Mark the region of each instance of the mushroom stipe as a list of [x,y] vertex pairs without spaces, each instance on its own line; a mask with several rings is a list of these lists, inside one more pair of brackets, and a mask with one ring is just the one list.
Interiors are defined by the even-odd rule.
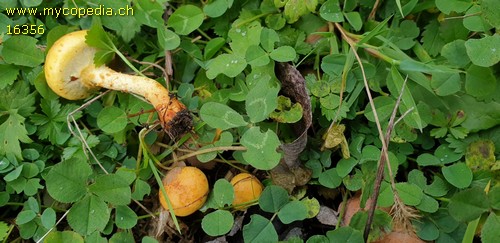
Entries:
[[164,130],[170,137],[174,139],[191,130],[192,126],[192,117],[185,105],[179,101],[163,86],[155,80],[146,77],[134,76],[117,72],[105,66],[96,67],[93,62],[94,56],[97,50],[89,46],[85,43],[87,30],[82,30],[67,34],[56,41],[47,53],[44,70],[46,79],[49,86],[55,93],[64,98],[71,100],[85,99],[101,87],[105,88],[139,95],[143,97],[153,105],[158,113],[159,120]]

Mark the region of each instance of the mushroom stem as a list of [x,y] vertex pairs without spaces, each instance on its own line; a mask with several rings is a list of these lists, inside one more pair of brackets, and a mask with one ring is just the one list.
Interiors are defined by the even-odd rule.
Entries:
[[117,72],[105,66],[96,67],[91,65],[84,69],[81,74],[82,82],[88,87],[100,87],[108,89],[137,94],[143,97],[153,105],[157,111],[163,127],[168,130],[172,124],[169,124],[177,117],[175,116],[187,108],[174,97],[170,94],[168,90],[158,82],[150,78],[138,76],[134,76]]

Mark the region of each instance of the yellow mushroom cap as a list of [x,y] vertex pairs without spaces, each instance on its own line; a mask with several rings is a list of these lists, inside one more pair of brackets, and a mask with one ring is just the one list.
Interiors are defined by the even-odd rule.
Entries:
[[87,33],[87,30],[82,30],[80,31],[72,32],[63,36],[54,43],[47,54],[44,69],[47,83],[54,92],[60,96],[70,100],[84,99],[89,96],[92,92],[96,90],[95,86],[85,83],[81,76],[82,71],[88,67],[93,68],[93,60],[96,50],[95,48],[88,46],[85,42],[85,37]]
[[234,191],[234,197],[233,204],[235,207],[235,209],[242,210],[246,209],[249,206],[245,204],[250,202],[259,198],[263,190],[263,186],[261,182],[254,176],[248,173],[241,173],[232,178],[230,183],[233,185]]
[[[195,212],[203,206],[207,198],[209,190],[208,181],[204,173],[198,168],[190,166],[184,167],[177,167],[168,172],[162,182],[176,216],[187,216]],[[159,198],[160,202],[164,209],[169,210],[169,208],[161,190],[160,189]]]

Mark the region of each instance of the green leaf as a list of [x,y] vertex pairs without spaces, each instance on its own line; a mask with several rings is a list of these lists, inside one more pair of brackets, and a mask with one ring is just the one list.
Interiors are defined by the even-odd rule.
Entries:
[[175,33],[166,27],[161,28],[157,29],[158,37],[158,42],[160,46],[161,47],[165,50],[173,50],[180,46],[180,37]]
[[261,80],[254,87],[250,89],[246,97],[245,102],[245,106],[246,110],[251,122],[254,123],[260,122],[268,118],[270,113],[274,111],[278,107],[278,102],[277,98],[278,96],[279,88],[269,81]]
[[498,13],[500,12],[500,5],[499,5],[497,0],[482,0],[480,6],[481,4],[481,11],[480,11],[483,18],[492,26],[498,29],[500,28],[500,17]]
[[226,43],[225,39],[221,37],[217,37],[210,40],[206,45],[204,51],[204,57],[205,59],[209,59],[213,57],[225,44]]
[[255,45],[248,47],[245,57],[248,63],[249,64],[253,66],[264,66],[268,64],[270,60],[268,54],[259,46]]
[[231,6],[233,1],[229,2],[228,0],[215,0],[205,5],[203,9],[204,12],[208,17],[215,18],[222,16]]
[[[164,24],[163,16],[165,7],[166,6],[159,1],[139,0],[134,0],[134,16],[140,23],[157,29],[159,28],[163,28]],[[170,21],[169,24],[170,26]]]
[[312,198],[307,197],[300,200],[305,205],[307,213],[306,211],[306,215],[307,214],[306,218],[314,218],[320,211],[321,206],[320,205],[319,201],[315,198],[314,197]]
[[321,62],[321,69],[326,73],[332,76],[333,77],[338,77],[341,75],[347,60],[346,55],[342,54],[331,54],[324,57],[323,58]]
[[439,202],[435,199],[434,198],[427,195],[423,194],[422,200],[420,204],[416,205],[416,208],[423,212],[432,213],[436,212],[439,208]]
[[25,224],[33,220],[37,215],[35,211],[31,210],[23,210],[25,211],[21,211],[16,218],[16,224],[20,225]]
[[432,56],[435,56],[439,54],[439,52],[445,43],[441,36],[438,34],[440,33],[439,28],[439,24],[435,19],[434,21],[430,21],[425,27],[425,29],[421,36],[423,36],[421,41],[423,42],[422,46],[423,46],[426,51],[427,49],[428,54]]
[[439,237],[440,233],[439,229],[437,227],[433,222],[428,219],[424,219],[419,222],[418,221],[415,223],[415,227],[417,230],[417,236],[424,240],[432,241],[437,239]]
[[274,131],[270,130],[266,132],[261,132],[259,127],[251,127],[242,135],[241,140],[241,144],[248,149],[242,153],[244,160],[254,167],[261,170],[269,170],[274,168],[279,162],[281,158],[281,154],[276,151],[281,144],[278,137]]
[[452,150],[447,144],[441,144],[435,151],[434,155],[440,160],[442,164],[445,164],[453,162],[460,160],[463,156],[463,153],[457,153]]
[[393,29],[395,40],[394,39],[394,44],[403,50],[407,50],[415,46],[415,38],[419,37],[420,31],[420,30],[415,21],[409,20],[402,20],[397,29]]
[[[374,104],[376,109],[379,121],[387,121],[390,116],[395,106],[395,101],[393,98],[385,96],[380,96],[373,99]],[[372,109],[370,104],[366,104],[365,110],[364,114],[367,119],[372,122],[375,122],[375,117]]]
[[205,233],[211,236],[219,236],[227,234],[231,229],[233,225],[234,221],[233,215],[229,211],[223,210],[218,210],[204,216],[202,220],[201,225]]
[[104,243],[108,243],[108,240],[101,236],[101,233],[96,231],[96,232],[93,233],[85,237],[86,242]]
[[480,39],[470,39],[465,42],[466,51],[472,63],[478,66],[485,67],[489,67],[494,65],[500,61],[500,34],[496,34],[492,36],[487,36]]
[[320,8],[320,16],[324,19],[331,22],[343,22],[344,18],[342,12],[340,8],[339,1],[337,0],[327,0]]
[[71,208],[67,216],[67,220],[72,229],[77,232],[83,235],[88,235],[96,231],[101,231],[105,228],[110,216],[110,211],[106,203],[100,198],[94,195],[88,195],[81,200],[75,203]]
[[269,115],[269,117],[280,123],[295,123],[299,121],[302,117],[303,113],[303,109],[300,103],[296,103],[292,106],[290,98],[283,96],[279,95],[281,96],[278,96],[278,105],[276,109]]
[[351,157],[347,159],[343,159],[339,160],[336,167],[338,175],[343,178],[347,176],[354,168],[358,163],[358,161],[353,157]]
[[168,25],[174,29],[176,33],[182,35],[186,35],[190,33],[200,27],[203,22],[204,16],[203,11],[199,8],[193,5],[182,5],[169,17],[168,21]]
[[[5,89],[0,89],[0,118],[1,116],[0,122],[4,122],[0,126],[0,155],[13,154],[20,160],[22,159],[22,153],[20,145],[20,142],[27,143],[33,142],[27,135],[28,133],[24,124],[24,119],[32,114],[35,109],[34,105],[35,101],[34,93],[30,93],[30,86],[25,82],[18,82],[13,85]],[[5,115],[9,115],[6,120]]]
[[295,59],[296,55],[295,49],[293,47],[287,46],[281,46],[276,49],[272,51],[269,55],[272,59],[278,62],[287,62],[292,61]]
[[115,106],[108,106],[101,110],[98,115],[97,120],[97,124],[100,129],[107,133],[116,133],[124,129],[128,123],[127,114],[121,109]]
[[424,195],[422,189],[416,185],[408,183],[397,183],[396,185],[396,189],[403,202],[407,205],[411,206],[415,206],[420,204]]
[[226,130],[231,128],[243,126],[247,125],[247,122],[244,121],[242,116],[230,107],[223,104],[212,102],[207,102],[201,107],[200,112],[200,116],[202,120],[212,127],[221,129]]
[[41,216],[41,222],[43,226],[47,229],[50,229],[55,226],[56,220],[56,215],[55,210],[51,208],[46,208],[48,209],[45,209]]
[[0,144],[3,146],[0,146],[0,154],[4,155],[8,153],[14,154],[17,158],[22,159],[22,150],[21,152],[20,142],[27,143],[31,143],[32,141],[27,135],[27,131],[25,127],[24,122],[25,118],[20,115],[16,113],[12,113],[0,126]]
[[299,20],[299,18],[303,15],[307,14],[309,12],[306,5],[305,1],[301,0],[288,0],[285,5],[284,8],[284,15],[287,19],[288,24],[289,23],[294,23]]
[[447,59],[450,64],[455,65],[458,67],[465,67],[470,61],[469,57],[468,57],[465,45],[465,41],[463,40],[460,39],[453,41],[444,45],[441,51],[441,55]]
[[[499,210],[500,210],[500,187],[493,187],[489,193],[488,192],[488,197],[492,208]],[[1,202],[0,204],[1,206]]]
[[468,9],[464,16],[468,16],[467,18],[463,19],[463,23],[464,27],[471,31],[476,32],[487,32],[490,28],[491,30],[492,26],[486,22],[482,16],[476,14],[481,12],[481,6],[479,5],[475,5]]
[[25,195],[29,196],[33,196],[38,193],[38,190],[44,188],[40,183],[41,180],[38,178],[32,178],[28,180],[27,180],[25,185],[24,190]]
[[0,64],[0,73],[2,73],[2,75],[0,77],[0,89],[3,89],[8,86],[13,84],[17,77],[19,72],[19,68],[14,65],[8,64]]
[[332,168],[322,172],[319,176],[319,183],[324,186],[328,188],[337,188],[342,182],[342,177],[339,176],[336,168]]
[[489,243],[500,242],[500,231],[497,229],[500,229],[500,216],[498,216],[493,212],[491,212],[485,222],[482,228],[481,234],[481,238],[482,242],[487,243]]
[[[309,237],[306,242],[307,243],[320,243],[329,242],[328,238],[324,235],[314,235],[310,237]],[[302,240],[301,242],[303,242]]]
[[472,4],[472,0],[436,0],[436,6],[439,10],[448,15],[452,12],[461,13],[466,11]]
[[308,210],[305,204],[301,201],[293,200],[284,205],[279,211],[278,214],[278,218],[285,224],[289,224],[295,221],[303,220],[307,218],[308,214]]
[[[68,114],[72,112],[78,108],[78,106],[71,104],[67,104],[63,108],[57,99],[42,99],[40,106],[42,108],[43,114],[34,114],[30,117],[32,122],[36,125],[38,125],[37,135],[38,135],[40,139],[48,139],[53,144],[62,144],[68,140],[71,135],[67,128],[66,124],[67,120],[66,119]],[[77,112],[72,116],[76,119],[81,118],[81,112]]]
[[456,97],[454,96],[449,96],[447,102],[451,110],[462,110],[466,113],[466,118],[464,122],[460,125],[466,128],[470,131],[475,131],[487,129],[495,126],[500,124],[500,113],[496,111],[500,110],[500,102],[490,101],[492,102],[483,102],[477,101],[474,97],[467,95],[464,95]]
[[131,197],[131,192],[128,181],[126,181],[120,176],[116,174],[109,174],[98,177],[95,181],[95,183],[89,186],[89,191],[95,194],[105,201],[115,205],[126,205],[130,203]]
[[211,60],[207,65],[207,70],[206,74],[209,79],[215,79],[219,74],[223,74],[229,77],[235,77],[241,73],[245,69],[247,65],[246,60],[242,57],[238,56],[234,54],[222,54]]
[[464,163],[460,162],[461,163],[456,163],[450,166],[444,167],[442,167],[442,171],[443,175],[448,182],[454,186],[461,189],[468,187],[471,184],[473,176],[472,172],[468,166]]
[[4,181],[8,182],[12,181],[16,179],[21,175],[23,168],[24,165],[22,165],[11,171],[6,175],[3,177]]
[[145,195],[149,195],[151,191],[151,188],[148,183],[143,180],[139,179],[138,178],[135,182],[134,187],[133,185],[134,190],[131,195],[133,199],[140,201],[142,201]]
[[135,240],[133,234],[130,232],[125,231],[121,231],[114,234],[113,235],[109,240],[109,243],[130,243],[135,242]]
[[472,187],[472,188],[461,191],[452,196],[448,205],[449,214],[459,221],[464,222],[468,222],[473,220],[479,217],[483,213],[488,211],[489,206],[488,199],[486,194],[481,188],[477,187]]
[[10,227],[5,222],[1,221],[0,222],[0,240],[4,240],[4,238],[8,236],[9,229]]
[[434,197],[441,197],[447,194],[450,189],[451,186],[444,181],[444,180],[437,176],[435,176],[434,179],[434,181],[424,189],[425,193],[426,193]]
[[260,41],[261,45],[267,53],[268,52],[272,52],[274,49],[275,43],[280,41],[280,38],[278,34],[275,30],[267,28],[263,28],[261,32]]
[[88,31],[85,37],[86,41],[85,42],[90,46],[97,48],[100,51],[97,51],[94,57],[94,65],[99,66],[108,63],[113,58],[114,54],[117,49],[109,35],[105,32],[102,26],[99,18],[94,18],[91,28]]
[[10,198],[10,194],[7,192],[4,191],[0,192],[0,207],[3,206],[9,202]]
[[118,16],[105,14],[100,16],[103,25],[109,29],[116,31],[116,33],[123,38],[126,43],[130,42],[141,29],[141,24],[136,16],[143,14],[138,9],[134,9],[130,7],[130,1],[126,0],[101,0],[98,4],[105,6],[106,9],[112,9],[116,12],[126,13],[123,15]]
[[441,162],[438,158],[431,154],[427,153],[423,153],[418,156],[416,162],[421,166],[432,166],[439,165],[443,164]]
[[49,195],[56,200],[60,202],[67,203],[76,202],[85,195],[87,191],[86,187],[87,179],[92,173],[91,167],[84,161],[77,159],[73,159],[71,160],[67,160],[57,164],[50,170],[46,177],[46,184]]
[[359,163],[361,164],[367,161],[378,161],[380,157],[381,151],[376,146],[372,145],[368,145],[364,147],[363,146],[361,159]]
[[263,28],[257,20],[252,22],[241,26],[235,22],[230,30],[229,29],[228,35],[231,40],[230,46],[234,54],[241,57],[244,57],[249,47],[255,45],[259,45],[261,38],[261,32]]
[[262,216],[257,214],[250,215],[250,223],[249,223],[243,227],[243,238],[245,242],[278,242],[278,236],[276,231],[272,223],[267,219]]
[[[416,125],[415,129],[416,127],[422,131],[423,127],[424,129],[424,124],[416,104],[410,91],[406,85],[401,98],[402,102],[407,109],[414,108],[405,118],[405,121],[407,121],[406,119],[411,119]],[[396,97],[399,95],[403,87],[404,80],[403,78],[395,66],[392,66],[391,70],[390,79],[391,85],[387,85],[394,88],[391,89],[391,94]],[[413,125],[406,122],[409,126]],[[406,110],[401,111],[406,113]]]
[[118,228],[123,229],[130,229],[134,227],[137,224],[138,218],[135,212],[127,206],[125,205],[117,205],[115,211],[115,223]]
[[353,29],[357,31],[361,30],[363,23],[363,21],[359,12],[347,12],[349,13],[344,13],[344,15],[349,23],[353,28]]
[[344,226],[346,227],[341,227],[336,229],[332,231],[328,231],[326,234],[330,242],[364,242],[362,233],[359,231],[349,226]]
[[213,195],[213,199],[216,204],[219,208],[221,208],[227,205],[231,205],[234,199],[234,189],[231,183],[225,179],[221,179],[217,180],[212,191]]
[[454,94],[461,90],[461,80],[460,76],[458,72],[434,72],[433,74],[432,72],[431,86],[437,95],[441,96],[445,96]]
[[41,49],[38,48],[37,45],[38,40],[32,37],[24,35],[15,35],[6,40],[3,44],[3,48],[1,49],[1,53],[3,58],[6,63],[11,64],[30,67],[35,67],[41,64],[44,59],[44,55]]
[[321,107],[329,110],[333,110],[337,108],[340,104],[340,98],[338,95],[330,93],[326,96],[320,98],[320,101]]
[[285,25],[286,24],[286,20],[283,16],[282,14],[278,13],[274,14],[271,14],[266,16],[265,21],[266,25],[270,28],[274,30],[278,30],[282,29]]
[[62,242],[82,243],[85,241],[84,240],[81,235],[75,232],[71,231],[61,231],[63,232],[55,231],[51,231],[44,240],[44,242]]
[[143,236],[141,243],[158,243],[158,241],[154,238],[149,236],[145,236],[144,238]]
[[279,211],[282,207],[288,203],[288,195],[287,191],[283,188],[279,186],[273,185],[272,185],[265,187],[265,188],[259,198],[259,205],[262,210],[266,212],[273,213],[275,213]]

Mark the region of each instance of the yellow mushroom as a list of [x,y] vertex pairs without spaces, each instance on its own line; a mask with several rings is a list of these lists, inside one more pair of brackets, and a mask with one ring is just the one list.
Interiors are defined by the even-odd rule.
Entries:
[[254,176],[248,173],[241,173],[232,178],[230,183],[233,185],[234,191],[234,197],[233,204],[235,209],[242,210],[246,209],[249,205],[245,205],[252,201],[259,199],[260,196],[263,190],[263,186],[259,180]]
[[152,79],[144,77],[130,75],[117,72],[105,66],[96,67],[93,63],[93,59],[97,50],[93,47],[89,46],[85,43],[86,30],[81,30],[67,34],[56,41],[50,49],[46,57],[44,70],[46,79],[49,86],[54,92],[60,96],[70,100],[76,100],[86,98],[101,87],[114,90],[136,94],[142,96],[154,106],[159,115],[160,122],[165,131],[174,137],[188,131],[191,127],[192,118],[185,106],[172,96],[166,88],[156,81]]
[[[176,167],[168,172],[162,182],[176,216],[188,216],[195,212],[203,206],[207,198],[209,190],[208,181],[204,173],[196,167],[187,166],[185,167]],[[164,209],[169,210],[169,208],[162,191],[160,189],[159,198],[160,202]]]

